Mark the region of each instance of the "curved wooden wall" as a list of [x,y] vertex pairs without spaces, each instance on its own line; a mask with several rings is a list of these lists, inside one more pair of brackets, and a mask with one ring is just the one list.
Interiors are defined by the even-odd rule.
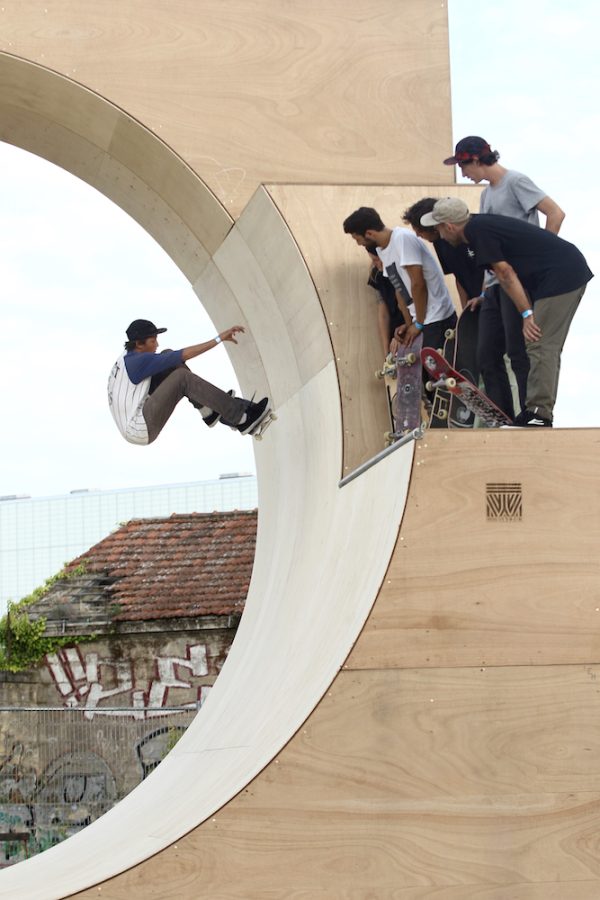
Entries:
[[[0,10],[0,136],[69,170],[104,192],[150,231],[188,278],[218,327],[241,319],[252,337],[231,354],[241,385],[270,391],[281,416],[258,448],[260,515],[256,562],[247,608],[234,646],[208,702],[168,759],[124,803],[65,843],[0,875],[0,898],[48,900],[65,896],[127,898],[402,897],[453,900],[589,900],[598,897],[596,704],[599,513],[590,485],[598,483],[598,432],[430,434],[415,447],[402,448],[345,488],[337,489],[338,477],[380,448],[386,413],[382,392],[371,377],[380,355],[362,253],[341,230],[341,222],[356,205],[375,205],[392,226],[418,196],[460,191],[475,208],[477,191],[453,186],[441,161],[451,145],[446,10],[437,0],[380,0],[368,7],[358,0],[309,0],[301,5],[263,0],[119,0],[32,0]],[[487,520],[486,491],[497,482],[522,485],[521,519]]]

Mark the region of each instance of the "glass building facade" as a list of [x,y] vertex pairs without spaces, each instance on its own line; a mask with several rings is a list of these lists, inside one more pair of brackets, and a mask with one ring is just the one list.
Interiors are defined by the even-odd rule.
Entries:
[[0,615],[4,615],[8,600],[18,601],[59,571],[65,563],[75,558],[101,540],[122,523],[135,518],[166,517],[174,513],[206,512],[257,508],[257,483],[255,475],[230,475],[215,480],[105,491],[77,491],[64,495],[37,498],[8,496],[0,498]]

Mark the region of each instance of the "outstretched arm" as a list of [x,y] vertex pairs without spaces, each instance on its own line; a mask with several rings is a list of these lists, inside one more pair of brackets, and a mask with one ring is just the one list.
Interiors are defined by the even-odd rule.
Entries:
[[222,332],[217,336],[220,340],[214,338],[209,341],[187,347],[182,349],[181,354],[183,362],[196,357],[213,348],[220,342],[227,341],[238,344],[235,335],[246,331],[243,326],[233,326]]

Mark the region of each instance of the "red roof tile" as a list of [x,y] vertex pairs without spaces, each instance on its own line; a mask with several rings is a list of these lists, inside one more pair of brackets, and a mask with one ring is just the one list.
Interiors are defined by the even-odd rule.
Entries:
[[83,580],[109,594],[109,604],[119,604],[119,612],[112,617],[116,621],[148,620],[175,617],[241,614],[250,582],[256,542],[257,511],[243,511],[184,514],[175,514],[168,518],[150,518],[130,521],[66,566],[67,572],[85,563],[85,575]]

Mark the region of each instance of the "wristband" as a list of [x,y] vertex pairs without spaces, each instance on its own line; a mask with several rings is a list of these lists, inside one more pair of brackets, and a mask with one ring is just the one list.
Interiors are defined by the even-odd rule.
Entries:
[[214,340],[216,344],[220,344],[222,341],[222,339],[219,334],[214,339]]
[[531,309],[525,309],[521,314],[522,318],[525,319],[533,315],[533,310]]
[[485,291],[481,293],[480,292],[479,299],[485,299],[486,296]]
[[424,327],[425,326],[421,323],[415,320],[412,324],[420,331],[422,331]]

